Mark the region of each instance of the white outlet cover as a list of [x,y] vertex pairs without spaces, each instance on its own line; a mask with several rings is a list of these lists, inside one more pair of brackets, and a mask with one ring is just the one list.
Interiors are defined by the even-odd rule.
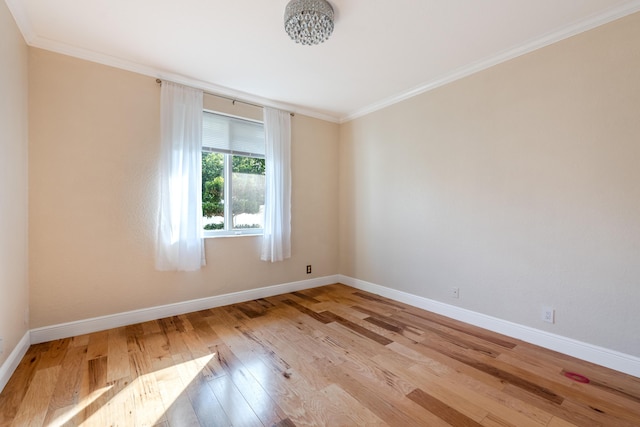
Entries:
[[542,320],[548,323],[555,323],[555,311],[552,307],[544,306],[542,309],[542,315],[541,313]]

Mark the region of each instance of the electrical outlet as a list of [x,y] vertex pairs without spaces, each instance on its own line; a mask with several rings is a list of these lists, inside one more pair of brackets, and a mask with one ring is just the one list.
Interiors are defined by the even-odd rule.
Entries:
[[307,274],[311,274],[312,272],[312,267],[311,265],[307,265],[306,268],[306,272]]
[[459,298],[459,288],[457,287],[452,287],[450,291],[450,294],[451,298]]
[[544,322],[551,323],[555,323],[555,310],[552,308],[546,306],[542,308],[542,319]]
[[1,356],[4,352],[4,345],[3,338],[0,337],[0,354]]

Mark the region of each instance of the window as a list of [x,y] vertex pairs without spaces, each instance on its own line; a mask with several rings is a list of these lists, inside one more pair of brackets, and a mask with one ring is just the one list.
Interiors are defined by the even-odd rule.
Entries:
[[213,113],[205,111],[203,116],[202,191],[204,236],[251,234],[262,234],[264,221],[265,179],[265,148],[264,127],[262,123]]

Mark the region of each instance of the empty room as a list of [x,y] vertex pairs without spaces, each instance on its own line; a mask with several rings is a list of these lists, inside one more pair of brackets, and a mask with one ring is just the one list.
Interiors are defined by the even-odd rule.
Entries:
[[0,2],[0,426],[473,426],[496,427],[640,426],[640,0],[445,1],[311,0],[234,1],[4,0]]

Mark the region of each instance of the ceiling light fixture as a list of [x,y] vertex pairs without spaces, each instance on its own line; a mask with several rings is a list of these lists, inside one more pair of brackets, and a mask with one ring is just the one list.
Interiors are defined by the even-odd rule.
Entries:
[[284,22],[285,30],[296,43],[300,43],[304,45],[313,45],[321,43],[328,39],[334,28],[334,12],[332,6],[325,0],[291,0],[286,7],[284,17]]

